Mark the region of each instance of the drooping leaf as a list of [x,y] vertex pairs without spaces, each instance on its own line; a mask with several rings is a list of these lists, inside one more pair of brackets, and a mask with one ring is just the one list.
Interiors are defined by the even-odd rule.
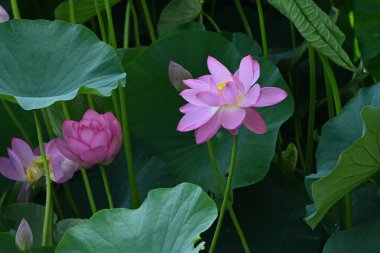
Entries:
[[[82,24],[89,20],[93,17],[96,16],[96,11],[94,3],[94,0],[75,0],[74,3],[75,20],[77,24]],[[56,19],[62,20],[70,22],[69,6],[68,1],[63,1],[55,10],[55,15]],[[103,0],[96,0],[98,3],[99,9],[102,13],[105,9],[105,1]],[[121,1],[119,0],[109,0],[110,5],[112,6]]]
[[153,252],[157,253],[178,252],[184,253],[197,252],[202,248],[204,244],[200,242],[194,249],[194,243],[200,234],[210,227],[217,215],[217,210],[214,203],[201,188],[195,185],[184,183],[173,188],[152,190],[138,210],[121,209],[105,210],[100,211],[93,216],[86,222],[71,229],[66,233],[56,249],[56,253],[69,253],[80,252],[84,253],[117,252],[123,253],[127,251],[130,253]]
[[365,132],[363,136],[352,144],[348,149],[341,153],[337,165],[330,174],[320,179],[312,184],[312,195],[315,205],[316,211],[305,219],[313,229],[334,204],[347,194],[360,185],[365,182],[380,170],[380,148],[379,144],[380,138],[380,109],[371,106],[367,106],[363,108],[361,115],[365,124]]
[[355,71],[355,67],[347,54],[341,46],[345,38],[344,34],[339,29],[326,13],[325,13],[315,4],[313,0],[268,0],[268,2],[276,8],[283,14],[290,19],[303,37],[315,48],[321,53],[325,55],[339,65],[351,71]]
[[157,28],[159,35],[161,36],[169,32],[176,27],[190,22],[194,20],[201,13],[202,9],[201,5],[201,1],[197,0],[171,0],[165,7],[161,13],[158,23]]
[[380,245],[379,237],[380,231],[380,223],[373,223],[363,224],[352,229],[344,231],[339,232],[331,236],[325,245],[322,253],[363,253],[378,252]]
[[[33,235],[34,246],[38,246],[41,245],[42,239],[42,234],[44,219],[45,207],[41,205],[33,203],[15,203],[17,204],[12,204],[4,207],[2,210],[5,216],[13,222],[13,227],[16,231],[19,225],[19,224],[24,217],[26,219],[32,231]],[[54,222],[58,219],[54,213],[54,215]]]
[[[173,61],[183,66],[195,77],[209,73],[206,66],[207,55],[211,55],[227,66],[232,72],[236,70],[242,57],[237,49],[228,41],[218,34],[202,31],[193,30],[176,33],[159,40],[144,52],[134,61],[125,67],[128,73],[128,84],[126,88],[128,113],[133,134],[152,150],[152,153],[165,162],[177,183],[184,182],[195,183],[219,196],[221,196],[210,160],[206,145],[195,145],[194,133],[182,133],[175,131],[181,116],[179,109],[185,102],[171,84],[168,77],[168,67],[169,61]],[[269,129],[268,133],[261,135],[253,134],[243,127],[239,131],[239,140],[236,167],[233,183],[233,187],[241,187],[258,182],[266,175],[273,155],[279,127],[293,112],[293,102],[290,92],[288,98],[280,104],[270,107],[259,109]],[[213,139],[216,156],[221,173],[225,175],[229,162],[229,155],[232,143],[231,133],[221,130]],[[260,59],[261,67],[260,86],[277,86],[289,91],[277,68],[269,62]]]
[[354,0],[354,21],[355,35],[357,36],[362,59],[365,66],[373,77],[378,81],[380,81],[380,34],[379,30],[380,16],[380,2],[376,0]]
[[14,20],[0,24],[0,53],[2,57],[0,67],[0,97],[12,101],[17,101],[23,109],[29,110],[47,107],[57,101],[69,100],[82,93],[109,96],[117,86],[119,81],[124,82],[125,74],[115,51],[108,45],[102,42],[88,29],[81,25],[73,25],[60,21],[32,20]]

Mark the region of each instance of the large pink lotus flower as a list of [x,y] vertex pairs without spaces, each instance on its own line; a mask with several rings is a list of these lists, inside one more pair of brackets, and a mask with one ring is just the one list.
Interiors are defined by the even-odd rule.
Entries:
[[[78,163],[67,158],[62,154],[58,148],[57,144],[60,139],[54,139],[44,144],[45,153],[46,153],[49,165],[50,171],[50,179],[57,183],[63,183],[69,180],[73,177],[74,173],[80,169],[80,167]],[[39,166],[43,166],[43,161],[41,157],[37,157],[34,162],[41,165]],[[37,149],[33,152],[39,156],[41,150]]]
[[8,21],[10,17],[9,16],[5,9],[0,5],[0,23],[2,23]]
[[79,163],[82,168],[90,168],[98,164],[107,165],[111,163],[120,150],[122,141],[121,128],[119,122],[111,112],[104,114],[100,114],[90,108],[84,115],[82,119],[78,122],[70,120],[63,121],[63,133],[65,141],[61,140],[58,143],[58,147],[64,156]]
[[253,108],[270,106],[279,103],[287,97],[286,91],[276,87],[265,87],[261,88],[257,81],[260,75],[260,67],[258,62],[249,55],[242,59],[238,70],[233,74],[223,65],[213,57],[209,56],[207,62],[208,68],[211,74],[202,76],[196,79],[191,79],[183,80],[184,84],[190,87],[179,94],[189,103],[180,108],[180,111],[185,114],[180,121],[177,128],[178,131],[185,132],[195,130],[196,143],[199,144],[207,141],[213,137],[221,127],[225,128],[235,135],[242,124],[255,133],[262,134],[267,132],[267,128],[262,116]]

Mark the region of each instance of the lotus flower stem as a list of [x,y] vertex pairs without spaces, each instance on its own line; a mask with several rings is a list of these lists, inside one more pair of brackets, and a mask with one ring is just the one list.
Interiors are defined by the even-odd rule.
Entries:
[[54,189],[54,187],[52,187],[52,196],[56,212],[57,212],[59,219],[63,219],[64,217],[62,209],[60,204],[58,198]]
[[29,136],[24,128],[9,106],[7,101],[1,100],[2,103],[4,108],[10,117],[13,123],[20,132],[23,137],[24,140],[31,146],[32,146],[32,142]]
[[46,246],[47,245],[47,241],[49,229],[49,221],[51,209],[51,187],[50,172],[44,148],[42,132],[41,125],[37,115],[37,111],[33,111],[36,126],[39,145],[40,150],[43,162],[44,171],[45,175],[46,195],[46,199],[45,210],[43,227],[42,238],[42,246]]
[[233,143],[231,155],[231,160],[228,175],[226,188],[225,188],[223,201],[218,220],[216,229],[213,238],[210,248],[209,253],[213,253],[216,245],[221,228],[225,212],[227,207],[232,181],[234,171],[237,146],[238,140],[237,135],[233,135]]
[[307,135],[307,145],[306,158],[305,175],[310,175],[313,158],[313,149],[314,145],[313,141],[314,133],[315,122],[316,100],[316,75],[315,56],[314,47],[310,44],[308,44],[309,62],[310,87],[309,108],[308,130]]
[[[328,82],[332,91],[335,105],[335,111],[338,116],[341,113],[342,109],[341,101],[340,96],[339,90],[335,76],[328,59],[324,55],[320,54],[318,54],[323,66],[324,72],[328,80]],[[348,229],[352,228],[353,223],[352,208],[352,204],[351,193],[348,193],[344,198],[345,228]]]
[[109,183],[105,168],[103,165],[99,165],[100,170],[102,175],[103,182],[104,184],[107,197],[110,209],[113,209],[114,207],[114,205],[111,192],[110,189]]
[[[249,253],[250,251],[248,244],[245,237],[244,233],[241,228],[233,208],[229,199],[227,201],[227,208],[229,211],[230,216],[237,231],[238,235],[240,239],[245,252],[245,253]],[[207,145],[209,154],[213,169],[214,169],[215,175],[219,185],[221,192],[225,192],[225,185],[218,167],[216,160],[214,151],[211,140],[207,141]]]
[[107,36],[103,19],[100,9],[99,10],[98,0],[93,0],[97,16],[98,21],[101,34],[102,40],[107,43]]
[[235,5],[240,17],[247,34],[248,34],[249,37],[253,39],[253,35],[246,16],[242,7],[241,4],[240,0],[234,0]]
[[213,26],[214,28],[217,32],[217,33],[221,33],[221,30],[214,20],[213,21],[212,17],[210,17],[207,13],[203,12],[203,14],[209,21]]
[[268,60],[269,57],[268,52],[267,40],[266,33],[264,18],[263,10],[262,7],[261,0],[256,0],[259,17],[260,29],[262,39],[262,43],[264,58]]
[[11,0],[12,11],[13,13],[14,19],[21,19],[21,17],[18,6],[17,0]]
[[113,21],[111,6],[110,5],[109,0],[104,0],[105,7],[106,11],[107,19],[108,23],[109,39],[110,44],[115,48],[117,48],[117,44],[115,32]]
[[76,23],[75,14],[74,5],[74,1],[72,0],[68,0],[69,9],[69,13],[70,23],[74,24]]
[[117,90],[113,90],[112,95],[112,99],[114,110],[116,115],[116,119],[117,118],[119,122],[121,122],[121,118],[120,105],[117,92],[118,92]]
[[91,188],[86,171],[85,169],[81,169],[81,171],[84,183],[88,198],[90,205],[90,207],[93,215],[94,214],[96,213],[96,207],[94,199]]
[[132,207],[137,209],[140,204],[140,197],[139,195],[137,183],[134,171],[131,143],[129,133],[129,127],[126,108],[126,100],[124,91],[123,87],[119,84],[119,91],[121,107],[121,112],[122,122],[121,120],[122,129],[123,141],[125,153],[127,159],[128,167],[128,176],[130,189],[132,197]]
[[123,46],[124,48],[128,48],[129,46],[129,41],[130,23],[131,5],[131,1],[128,1],[126,7],[125,19],[124,32]]
[[328,109],[328,113],[329,119],[333,118],[335,113],[334,108],[334,101],[332,92],[331,87],[329,80],[325,71],[324,70],[325,87],[326,91],[327,103]]
[[65,196],[72,211],[73,211],[74,217],[79,218],[80,218],[80,214],[75,202],[73,198],[71,188],[68,181],[63,184],[63,188],[64,190]]
[[[85,169],[81,169],[81,172],[88,198],[92,212],[93,213],[97,212],[96,211],[96,208],[95,203],[90,185],[87,175],[87,171],[86,173]],[[67,104],[65,101],[62,101],[61,104],[64,114],[65,119],[70,119],[70,115]],[[69,198],[68,199],[70,202]]]
[[136,47],[140,47],[141,46],[140,43],[139,31],[138,18],[134,5],[132,0],[129,0],[131,6],[131,10],[134,26],[134,35],[135,43]]
[[91,95],[87,94],[86,96],[89,107],[93,109],[95,108],[95,105],[93,99]]
[[151,18],[148,7],[147,8],[146,0],[141,0],[141,3],[144,14],[150,37],[152,42],[155,42],[156,39],[155,30],[154,30]]
[[49,118],[48,113],[46,108],[42,108],[44,109],[41,109],[42,116],[48,133],[50,139],[53,139],[55,135]]

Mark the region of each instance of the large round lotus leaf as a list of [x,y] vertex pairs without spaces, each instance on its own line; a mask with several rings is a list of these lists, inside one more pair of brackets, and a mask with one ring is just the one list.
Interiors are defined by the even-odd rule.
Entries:
[[194,245],[200,234],[209,228],[217,216],[217,209],[214,203],[201,188],[195,185],[184,183],[173,188],[152,190],[139,209],[135,210],[123,209],[102,210],[97,213],[87,221],[70,229],[64,236],[56,249],[56,253],[72,253],[76,252],[89,253],[101,253],[105,252],[122,253],[167,253],[172,252],[191,253],[195,253],[200,251],[204,244],[203,242]]
[[[182,115],[178,108],[186,103],[171,84],[168,78],[168,65],[170,60],[177,62],[189,70],[194,78],[209,73],[206,65],[207,55],[213,56],[224,64],[232,71],[236,70],[242,57],[233,45],[221,36],[215,33],[193,30],[173,34],[158,41],[125,67],[128,73],[126,90],[127,98],[127,106],[132,132],[142,141],[151,148],[153,153],[166,163],[177,183],[182,182],[192,182],[216,193],[220,193],[210,161],[206,145],[195,145],[194,132],[182,133],[176,131],[177,125]],[[288,98],[284,101],[274,106],[259,109],[269,129],[268,133],[261,135],[253,134],[243,126],[239,131],[239,139],[233,187],[239,187],[249,185],[259,181],[266,175],[274,153],[278,131],[283,122],[287,120],[293,111],[293,101],[290,92]],[[217,160],[222,174],[225,175],[230,161],[230,155],[232,143],[232,135],[225,131],[220,131],[213,140]],[[260,60],[261,68],[261,75],[258,83],[263,86],[277,86],[289,91],[287,86],[278,69],[268,61]]]
[[73,99],[78,93],[95,94],[109,97],[120,81],[124,82],[125,74],[115,51],[105,43],[101,42],[90,30],[81,25],[73,25],[60,21],[30,20],[14,20],[0,24],[0,97],[13,101],[17,101],[23,109],[30,110],[46,107],[57,101]]

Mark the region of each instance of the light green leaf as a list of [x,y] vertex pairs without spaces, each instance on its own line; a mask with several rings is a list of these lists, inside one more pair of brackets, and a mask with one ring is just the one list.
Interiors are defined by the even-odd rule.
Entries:
[[194,20],[200,14],[202,9],[200,0],[171,0],[165,7],[161,13],[158,22],[157,29],[160,36],[164,35],[169,32],[173,29],[180,25],[188,23]]
[[0,66],[0,97],[14,102],[17,101],[23,109],[29,110],[47,107],[57,101],[70,100],[81,93],[109,96],[117,86],[119,81],[124,82],[126,75],[114,49],[105,43],[100,41],[90,30],[81,25],[73,25],[60,21],[32,20],[14,20],[0,24],[0,54],[2,58]]
[[81,224],[87,220],[84,219],[68,218],[59,221],[55,224],[54,237],[56,242],[59,243],[65,233],[71,228],[80,224]]
[[328,15],[321,10],[314,2],[313,0],[267,0],[271,4],[292,21],[302,36],[315,48],[321,53],[327,56],[337,64],[351,71],[355,71],[355,67],[347,54],[341,46],[345,38],[344,34],[339,29],[333,22]]
[[330,237],[325,246],[322,253],[371,253],[378,252],[380,247],[380,242],[379,238],[380,230],[380,222],[375,223],[363,224],[352,229],[336,233]]
[[330,174],[313,183],[311,187],[312,191],[312,195],[316,211],[304,219],[313,229],[332,206],[344,196],[360,185],[365,182],[380,170],[380,148],[379,144],[380,138],[380,109],[371,106],[367,106],[363,108],[361,115],[365,124],[365,132],[363,136],[352,144],[348,149],[341,153],[337,165]]
[[[96,11],[94,3],[94,0],[77,0],[72,2],[74,2],[74,4],[75,20],[77,24],[82,24],[89,20],[96,15]],[[65,1],[60,4],[55,10],[55,15],[56,19],[62,20],[70,22],[69,7],[68,1]],[[105,8],[104,0],[95,0],[98,1],[99,10],[102,12],[106,9]],[[121,1],[119,0],[109,0],[110,5],[112,6]]]
[[89,253],[101,253],[105,252],[122,253],[166,253],[170,252],[193,253],[198,252],[204,245],[204,243],[198,243],[194,249],[194,244],[199,235],[210,227],[217,216],[217,210],[214,203],[200,187],[188,183],[184,183],[173,188],[152,190],[139,209],[135,210],[123,209],[103,210],[98,212],[86,222],[71,229],[66,233],[56,249],[56,253],[72,253],[76,252]]
[[354,0],[354,21],[355,35],[357,36],[362,59],[365,66],[373,77],[378,81],[380,81],[380,31],[379,27],[380,19],[380,1],[376,0]]

